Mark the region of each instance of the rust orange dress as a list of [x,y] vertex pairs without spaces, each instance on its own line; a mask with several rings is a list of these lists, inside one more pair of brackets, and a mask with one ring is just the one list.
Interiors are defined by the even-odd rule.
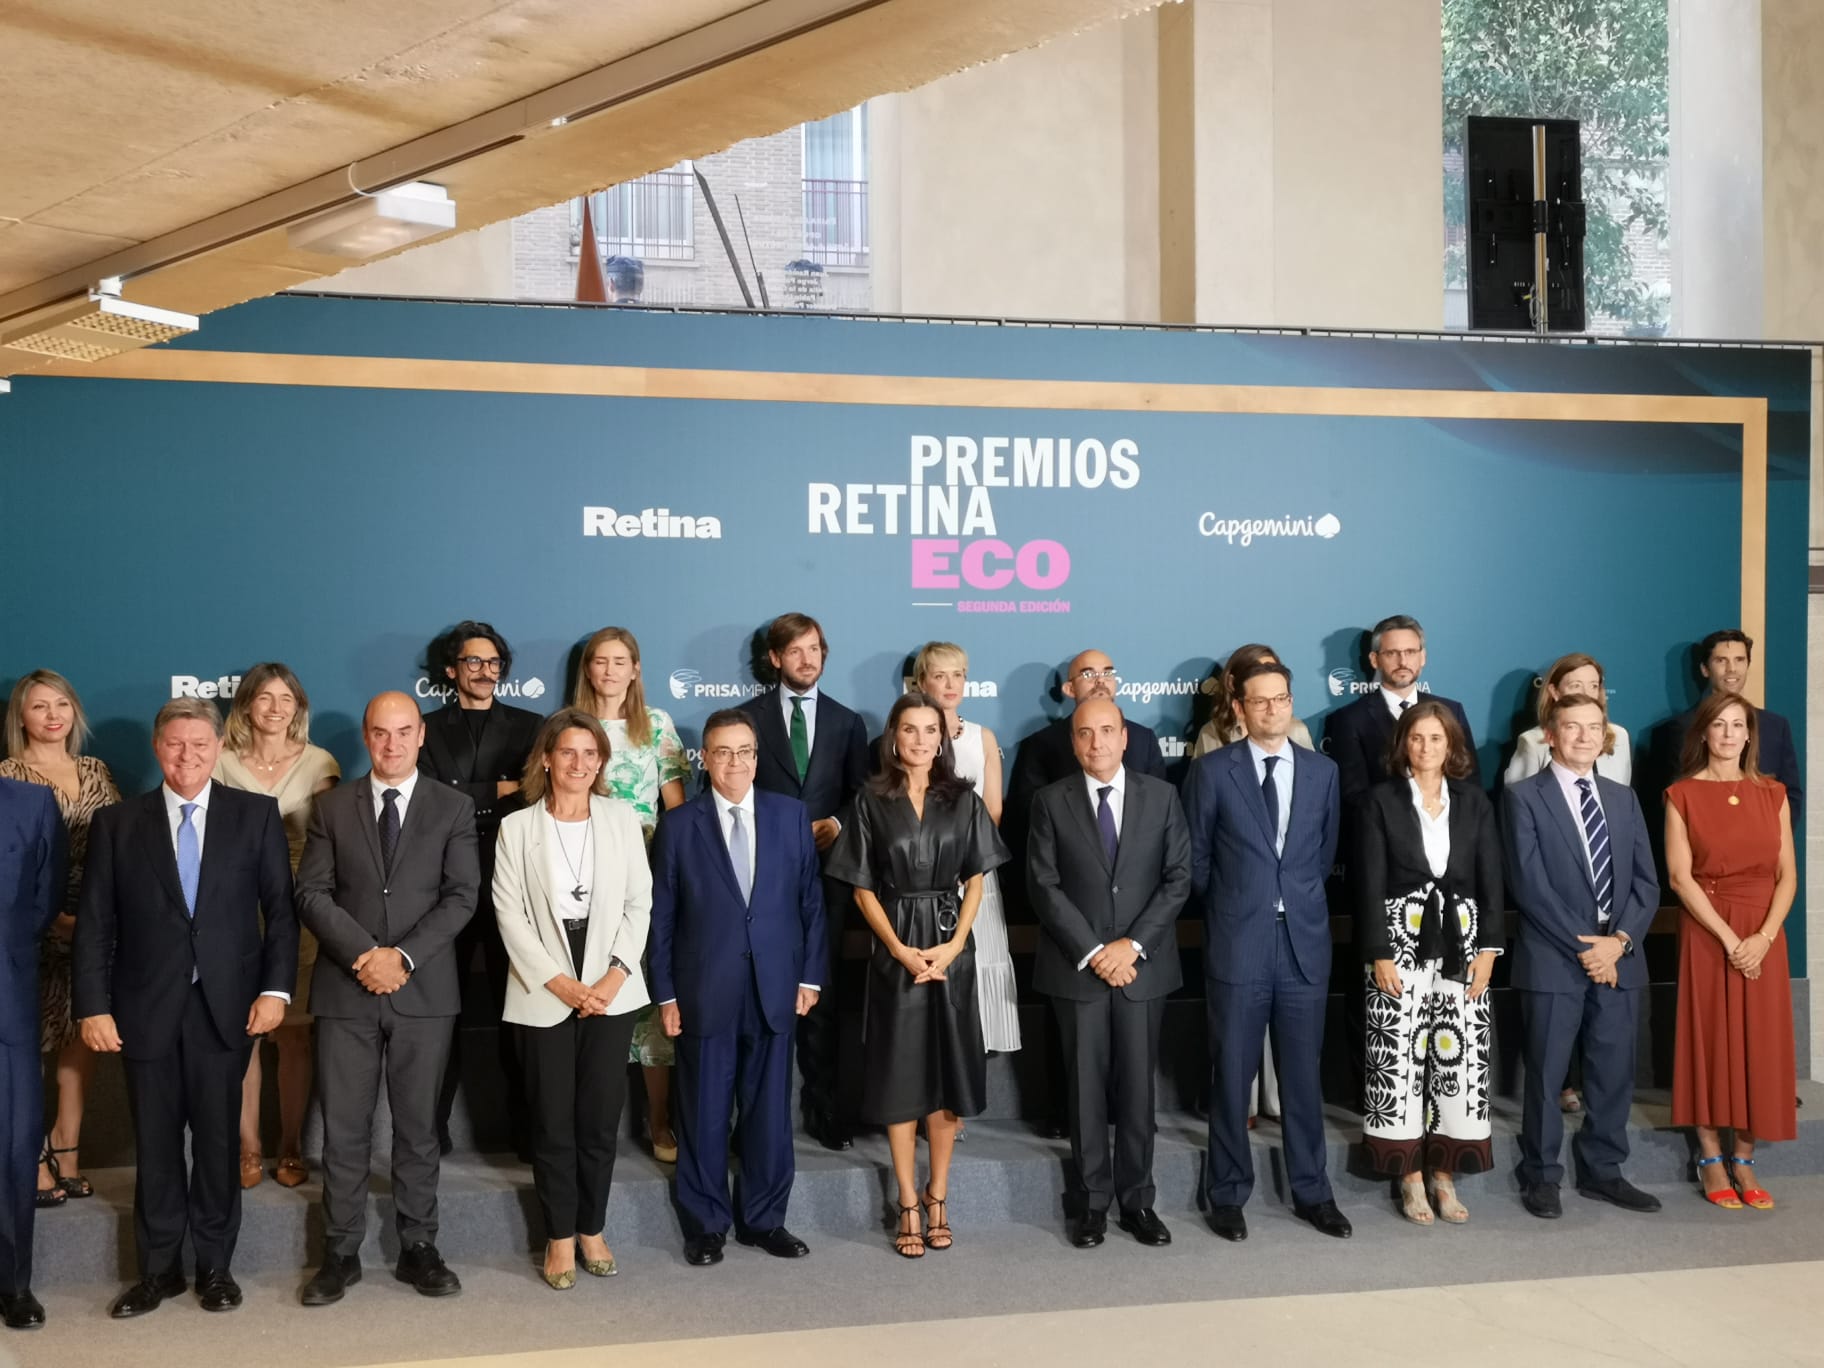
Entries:
[[[1760,979],[1751,981],[1729,965],[1721,942],[1688,913],[1681,920],[1676,1042],[1671,1117],[1673,1124],[1740,1129],[1763,1141],[1796,1139],[1795,1052],[1787,940],[1783,927],[1763,961]],[[1717,781],[1689,778],[1670,786],[1666,796],[1685,820],[1692,856],[1692,871],[1716,912],[1741,937],[1762,927],[1776,886],[1782,837],[1781,811],[1786,791],[1779,782]]]

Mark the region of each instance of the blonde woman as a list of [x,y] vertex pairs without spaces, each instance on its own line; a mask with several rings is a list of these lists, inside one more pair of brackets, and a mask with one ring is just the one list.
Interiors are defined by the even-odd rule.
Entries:
[[[624,627],[610,626],[597,631],[584,646],[573,705],[601,721],[611,747],[604,773],[609,794],[633,806],[649,846],[661,812],[682,805],[691,766],[674,723],[666,711],[646,705],[643,692],[640,649],[634,635]],[[676,1047],[662,1029],[655,1009],[647,1008],[635,1024],[629,1061],[641,1065],[648,1105],[648,1129],[654,1157],[664,1164],[677,1162],[677,1147],[670,1114],[670,1082]]]
[[57,1084],[55,1120],[45,1138],[34,1201],[39,1208],[62,1205],[67,1199],[91,1196],[94,1187],[79,1174],[79,1143],[87,1084],[93,1069],[93,1055],[83,1044],[71,1016],[71,945],[91,819],[96,810],[121,799],[107,766],[100,759],[81,754],[89,730],[80,700],[68,680],[53,671],[41,669],[25,674],[12,691],[5,719],[6,759],[0,762],[0,775],[52,789],[68,836],[68,876],[59,914],[43,944],[40,975],[41,1047],[44,1054],[54,1055]]
[[[1587,654],[1573,653],[1560,657],[1541,678],[1538,700],[1538,716],[1542,721],[1546,709],[1555,698],[1576,695],[1606,702],[1607,692],[1602,664]],[[1504,786],[1510,787],[1548,767],[1551,757],[1542,726],[1535,726],[1518,737],[1514,754],[1504,773]],[[1608,739],[1595,764],[1596,774],[1622,784],[1630,784],[1632,775],[1630,738],[1626,730],[1611,721],[1608,725]]]
[[[331,753],[309,742],[309,698],[295,674],[282,663],[262,662],[243,673],[224,726],[222,749],[212,777],[227,787],[275,798],[284,827],[292,872],[295,876],[315,798],[339,782],[340,766]],[[278,1063],[277,1085],[280,1119],[279,1161],[273,1176],[282,1186],[296,1188],[309,1177],[301,1152],[301,1133],[312,1082],[311,1017],[308,1011],[308,988],[317,953],[316,938],[300,925],[298,979],[282,1025],[271,1034]],[[251,1189],[264,1179],[260,1126],[262,1079],[261,1049],[252,1050],[243,1083],[240,1134],[242,1187]]]
[[[962,720],[958,712],[968,677],[968,656],[961,646],[945,642],[929,642],[917,652],[913,666],[913,685],[942,707],[944,735],[949,741],[957,777],[971,782],[997,829],[1002,817],[1002,762],[996,738],[986,726]],[[972,929],[975,945],[976,984],[985,1048],[990,1053],[1013,1052],[1021,1048],[1016,985],[1002,898],[995,870],[984,873],[982,897]]]

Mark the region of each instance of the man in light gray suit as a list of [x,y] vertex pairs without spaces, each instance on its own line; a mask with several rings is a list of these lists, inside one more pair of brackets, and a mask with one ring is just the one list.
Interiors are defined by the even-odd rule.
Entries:
[[[1190,833],[1174,789],[1165,781],[1123,768],[1128,728],[1113,700],[1093,697],[1077,706],[1069,725],[1079,772],[1038,790],[1030,810],[1028,893],[1042,932],[1035,957],[1034,984],[1054,1000],[1065,1056],[1076,1206],[1072,1244],[1087,1249],[1103,1243],[1110,1201],[1119,1202],[1119,1225],[1146,1246],[1170,1244],[1170,1233],[1154,1211],[1155,1074],[1165,998],[1183,982],[1175,923],[1191,892]],[[1115,1147],[1111,1164],[1109,1142],[1110,1092],[1114,1098]]]
[[369,775],[323,794],[316,803],[297,877],[297,913],[321,944],[309,996],[316,1023],[318,1090],[324,1120],[323,1173],[326,1255],[322,1268],[302,1291],[305,1306],[335,1303],[359,1277],[371,1159],[371,1129],[380,1078],[385,1073],[393,1128],[392,1181],[401,1252],[395,1275],[428,1297],[459,1293],[461,1283],[436,1252],[439,1158],[436,1101],[461,1000],[454,938],[476,910],[479,870],[473,802],[458,790],[419,780],[417,765],[425,729],[417,704],[403,692],[375,696],[364,714],[364,738],[373,766]]

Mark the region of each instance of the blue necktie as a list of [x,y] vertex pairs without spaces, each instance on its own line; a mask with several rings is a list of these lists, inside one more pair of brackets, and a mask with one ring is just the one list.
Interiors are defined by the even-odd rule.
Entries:
[[383,808],[379,824],[379,836],[383,860],[383,874],[390,881],[394,856],[401,828],[400,816],[396,804],[400,792],[395,788],[388,788],[383,791]]
[[1580,809],[1588,846],[1593,883],[1595,887],[1599,922],[1607,923],[1612,913],[1612,867],[1609,837],[1603,812],[1594,795],[1592,782],[1586,778],[1575,781],[1581,796]]
[[1261,784],[1261,794],[1267,809],[1270,827],[1273,832],[1274,843],[1277,852],[1280,841],[1280,804],[1274,770],[1281,757],[1269,756],[1264,758],[1265,774]]
[[177,834],[177,862],[180,883],[189,917],[194,918],[200,873],[200,846],[199,835],[192,820],[198,804],[192,802],[181,804],[182,819]]
[[732,827],[728,842],[729,853],[734,872],[744,903],[751,902],[752,873],[750,869],[749,843],[743,820],[743,813],[741,807],[730,807]]
[[1112,871],[1116,862],[1118,850],[1118,838],[1114,818],[1109,802],[1109,796],[1113,790],[1113,785],[1105,785],[1098,789],[1097,823],[1105,856]]

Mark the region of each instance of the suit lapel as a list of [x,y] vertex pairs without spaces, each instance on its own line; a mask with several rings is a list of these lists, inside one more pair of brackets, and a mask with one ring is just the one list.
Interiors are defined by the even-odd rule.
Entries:
[[[730,893],[739,904],[742,900],[739,883],[735,875],[731,855],[720,825],[720,817],[713,789],[700,799],[700,822],[703,840],[710,843],[719,857],[712,856],[709,861],[720,873],[726,882]],[[759,796],[755,794],[756,822],[758,826]],[[756,869],[758,869],[758,860],[756,851]]]
[[[1072,782],[1072,794],[1068,806],[1077,816],[1083,828],[1084,837],[1097,854],[1105,868],[1109,866],[1098,823],[1096,808],[1091,800],[1083,772],[1079,770],[1079,777]],[[1117,847],[1117,862],[1119,855],[1119,841]]]
[[[212,871],[226,857],[223,852],[231,849],[237,833],[236,806],[232,798],[223,802],[224,785],[212,783],[210,790],[210,808],[205,817],[205,830],[199,867],[198,885],[195,914],[200,916],[206,904],[207,894],[212,884]],[[175,854],[172,862],[175,869]]]
[[[1588,856],[1578,822],[1572,815],[1564,794],[1554,773],[1548,765],[1536,781],[1539,794],[1554,824],[1565,841],[1586,884],[1594,895],[1594,886],[1591,876]],[[1611,832],[1611,849],[1613,849],[1613,836]]]
[[1110,875],[1117,874],[1128,859],[1129,837],[1139,838],[1136,834],[1146,829],[1148,800],[1144,785],[1135,783],[1135,773],[1131,769],[1127,771],[1123,797],[1123,811],[1115,862]]
[[[1230,777],[1243,796],[1243,805],[1253,813],[1260,832],[1271,850],[1277,847],[1276,834],[1268,816],[1263,795],[1255,776],[1252,753],[1244,739],[1231,748],[1236,753],[1230,764]],[[1294,814],[1300,786],[1294,777]]]
[[187,917],[162,786],[145,797],[140,817],[140,835],[146,849],[150,863],[180,917]]
[[1319,798],[1315,785],[1304,772],[1306,752],[1288,739],[1284,753],[1293,774],[1293,790],[1286,836],[1287,845],[1292,844],[1292,833],[1308,826],[1321,827],[1322,823],[1317,817]]
[[[816,714],[815,740],[811,746],[802,787],[808,790],[812,785],[812,778],[831,762],[828,757],[838,749],[830,743],[839,708],[819,692],[814,707]],[[789,754],[789,739],[788,735],[787,753]]]
[[[780,771],[780,777],[790,785],[790,792],[795,795],[802,791],[803,784],[798,778],[791,756],[790,739],[783,720],[780,688],[775,687],[760,697],[758,712],[761,756]],[[711,826],[719,826],[719,822],[712,822]]]
[[377,822],[374,809],[374,791],[371,774],[360,778],[353,786],[355,824],[362,834],[377,876],[384,882],[385,878],[385,869],[379,842]]
[[[451,705],[457,711],[443,710],[442,717],[443,744],[451,762],[449,773],[470,782],[477,782],[479,775],[477,749],[459,705]],[[483,737],[486,740],[491,727],[484,722]]]
[[[611,922],[618,925],[620,908],[611,908],[598,895],[609,887],[613,874],[610,846],[615,840],[609,819],[607,804],[592,796],[590,802],[590,831],[593,844],[592,905],[584,940],[584,962],[596,962],[599,939],[609,934],[607,927]],[[559,923],[560,941],[567,944],[567,937],[562,936],[561,915],[557,908],[558,897],[567,896],[566,890],[546,890],[545,895],[554,920]],[[541,852],[533,867],[541,871],[547,868],[548,861]],[[573,969],[580,980],[585,974],[585,966],[579,963]],[[536,824],[542,834],[547,825],[542,821]],[[535,887],[542,885],[543,880],[534,875]]]
[[[1475,849],[1474,837],[1469,826],[1471,816],[1468,803],[1463,799],[1462,791],[1455,782],[1447,780],[1446,784],[1450,797],[1449,833],[1450,837],[1450,850],[1447,866],[1447,872],[1453,869],[1467,875],[1473,868]],[[1465,880],[1467,886],[1473,886],[1473,877]]]
[[1601,804],[1608,833],[1612,890],[1611,894],[1612,904],[1619,906],[1621,898],[1620,883],[1622,876],[1621,852],[1625,849],[1631,853],[1633,836],[1631,811],[1626,803],[1615,796],[1615,791],[1622,788],[1592,772],[1596,793]]

